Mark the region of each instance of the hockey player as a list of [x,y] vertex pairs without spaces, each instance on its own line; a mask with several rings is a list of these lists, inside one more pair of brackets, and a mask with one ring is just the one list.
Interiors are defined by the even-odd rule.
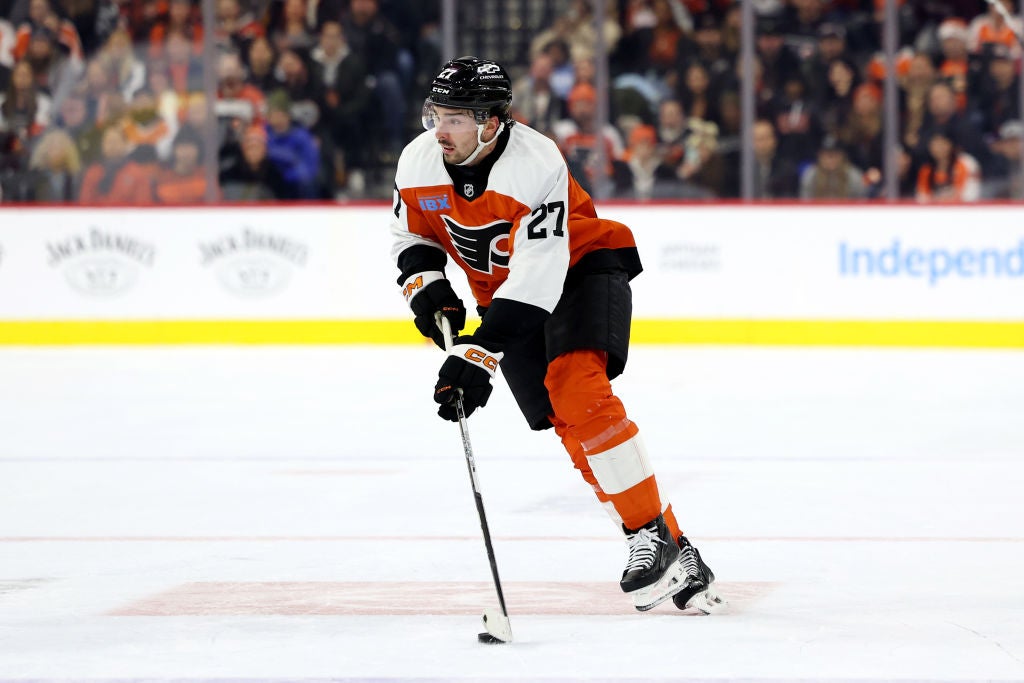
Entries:
[[536,431],[553,427],[576,466],[627,538],[628,558],[620,583],[639,611],[647,610],[671,597],[680,610],[691,606],[710,613],[721,602],[713,590],[714,575],[680,530],[670,505],[663,503],[638,427],[630,420],[609,382],[623,371],[627,357],[631,318],[631,279],[643,270],[632,233],[625,225],[597,217],[593,202],[571,175],[555,142],[510,117],[511,82],[504,68],[490,60],[464,56],[447,62],[433,80],[423,111],[424,131],[403,150],[397,166],[393,212],[393,257],[401,273],[398,279],[421,333],[445,348],[435,314],[446,316],[454,332],[464,328],[467,310],[444,274],[449,256],[465,272],[483,322],[474,333],[457,337],[439,372],[434,394],[441,418],[458,421],[454,400],[461,393],[466,415],[486,405],[499,366],[529,426]]

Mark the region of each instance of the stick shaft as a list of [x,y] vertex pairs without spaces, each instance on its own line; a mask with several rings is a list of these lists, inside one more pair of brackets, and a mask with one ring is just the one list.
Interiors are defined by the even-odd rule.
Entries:
[[[507,619],[508,615],[500,579],[483,501],[480,491],[473,452],[468,430],[468,425],[464,409],[463,401],[460,394],[456,401],[456,408],[465,456],[488,559],[502,615]],[[446,350],[450,351],[453,344],[452,332],[449,321],[443,316],[438,315],[439,321],[444,336]]]

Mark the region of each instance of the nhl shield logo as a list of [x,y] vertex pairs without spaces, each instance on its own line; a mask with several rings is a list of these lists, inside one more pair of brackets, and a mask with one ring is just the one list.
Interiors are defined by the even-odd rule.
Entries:
[[464,184],[463,192],[466,197],[469,198],[473,197],[475,193],[475,187],[470,183]]

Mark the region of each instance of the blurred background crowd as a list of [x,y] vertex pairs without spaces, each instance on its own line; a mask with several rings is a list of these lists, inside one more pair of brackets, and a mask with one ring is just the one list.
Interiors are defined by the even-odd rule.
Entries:
[[[892,61],[882,55],[884,0],[748,0],[754,4],[754,114],[749,135],[744,135],[741,112],[741,6],[736,0],[478,0],[456,3],[456,52],[499,60],[514,78],[514,116],[557,140],[578,180],[603,197],[638,199],[725,199],[739,197],[742,143],[749,140],[754,169],[751,196],[758,199],[877,199],[884,186],[883,83],[891,71],[897,85],[898,196],[929,202],[1023,198],[1020,169],[1023,140],[1017,9],[1011,0],[1001,0],[1011,21],[984,0],[896,0],[899,51]],[[442,0],[203,0],[58,0],[0,0],[0,202],[70,202],[125,205],[216,201],[390,199],[395,162],[404,144],[421,131],[420,108],[431,77],[450,55],[443,49]],[[606,66],[608,79],[599,86],[595,74]]]

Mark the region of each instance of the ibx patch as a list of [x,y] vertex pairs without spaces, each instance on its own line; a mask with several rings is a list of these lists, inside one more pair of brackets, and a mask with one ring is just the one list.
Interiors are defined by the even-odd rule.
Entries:
[[451,210],[450,198],[447,192],[438,194],[423,195],[417,197],[420,209],[424,211],[432,211]]

